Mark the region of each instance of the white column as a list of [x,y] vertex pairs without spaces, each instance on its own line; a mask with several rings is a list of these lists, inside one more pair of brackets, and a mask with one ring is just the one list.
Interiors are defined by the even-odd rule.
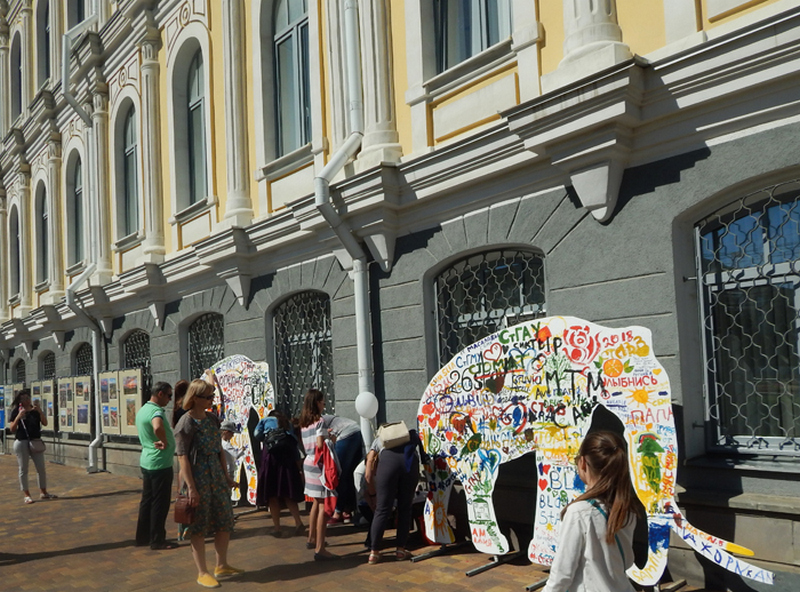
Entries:
[[160,70],[158,59],[158,52],[161,46],[159,32],[153,28],[141,45],[141,89],[142,95],[141,122],[141,138],[143,170],[143,178],[144,222],[145,236],[143,244],[143,260],[139,263],[160,263],[164,261],[165,251],[161,155],[159,82]]
[[243,0],[223,0],[223,32],[226,139],[227,187],[226,205],[223,226],[245,227],[251,223],[254,215],[250,194],[249,155],[249,148],[247,124],[245,56],[244,39],[244,12]]
[[93,130],[92,140],[95,144],[93,157],[96,161],[90,165],[94,170],[94,203],[89,203],[94,212],[95,228],[87,228],[90,243],[95,241],[94,246],[97,269],[91,278],[99,285],[103,285],[111,281],[112,273],[110,247],[111,249],[110,216],[110,196],[108,172],[109,154],[108,129],[108,96],[95,89],[93,95],[92,126]]
[[0,137],[4,137],[8,131],[10,126],[10,99],[11,95],[9,71],[9,37],[8,24],[3,17],[0,21]]
[[29,1],[25,1],[20,11],[20,15],[22,19],[22,29],[23,33],[21,41],[21,69],[22,103],[21,107],[22,113],[26,113],[34,95],[33,86],[34,88],[35,70],[33,60],[33,53],[32,49],[34,40],[33,27],[32,9]]
[[5,189],[0,187],[0,321],[8,320],[9,316],[8,303],[8,271],[10,268],[8,245],[7,206]]
[[51,88],[55,88],[61,76],[61,55],[64,15],[63,4],[62,0],[50,0],[49,10],[50,28],[51,33],[50,38],[51,68],[50,78]]
[[629,59],[633,56],[629,47],[622,42],[622,32],[617,20],[616,0],[570,0],[564,2],[564,57],[557,70],[542,77],[542,91],[546,92],[584,78]]
[[19,246],[20,268],[20,305],[18,309],[19,317],[24,319],[29,313],[32,306],[32,289],[33,281],[31,252],[33,248],[32,240],[31,225],[32,218],[30,188],[31,178],[29,170],[22,170],[18,173],[19,219],[19,233],[20,241]]
[[50,227],[50,253],[48,274],[50,282],[50,289],[48,293],[50,305],[58,303],[64,295],[64,278],[63,229],[61,178],[61,172],[62,162],[60,141],[50,141],[48,147],[48,219]]
[[392,46],[389,0],[361,0],[359,12],[360,19],[361,60],[363,87],[364,115],[365,133],[358,161],[360,169],[365,169],[383,162],[398,162],[402,155],[396,124],[395,104],[394,100]]

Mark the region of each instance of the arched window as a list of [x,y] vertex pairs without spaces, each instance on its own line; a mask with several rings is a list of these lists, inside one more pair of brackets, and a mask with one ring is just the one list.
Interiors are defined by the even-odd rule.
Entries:
[[436,313],[438,340],[439,367],[448,362],[455,354],[471,344],[505,327],[545,314],[544,258],[539,254],[513,249],[504,249],[475,254],[458,261],[437,276],[434,283],[437,303]]
[[40,358],[40,363],[39,374],[40,380],[51,380],[55,378],[56,374],[56,360],[54,352],[45,352]]
[[11,46],[10,55],[11,111],[12,122],[18,118],[21,114],[23,105],[22,90],[22,72],[21,39],[19,34],[15,35]]
[[118,223],[120,238],[138,231],[139,227],[138,151],[138,139],[135,108],[131,105],[124,116],[121,134],[120,158],[122,165],[120,171],[121,180],[120,189],[121,202],[119,206],[119,212]]
[[275,86],[276,91],[278,142],[277,151],[279,156],[297,149],[310,141],[311,128],[309,79],[308,27],[307,0],[279,0],[275,6],[274,32]]
[[275,352],[276,406],[292,418],[300,413],[305,392],[311,387],[320,388],[326,395],[326,412],[333,412],[335,405],[333,369],[330,299],[326,294],[313,291],[305,291],[290,297],[275,309],[273,316],[274,348]]
[[504,39],[510,37],[512,29],[511,0],[434,0],[434,23],[435,27],[438,71],[442,72],[494,45]]
[[83,343],[75,350],[74,369],[75,374],[80,376],[87,375],[93,375],[93,351],[91,345],[88,343]]
[[50,228],[49,217],[49,210],[47,200],[47,195],[44,183],[39,183],[36,190],[35,207],[36,218],[35,223],[37,229],[36,238],[36,253],[37,257],[36,270],[36,283],[38,284],[48,280],[49,272],[49,232]]
[[12,209],[9,220],[10,274],[10,292],[12,296],[20,293],[22,280],[20,231],[19,210],[15,205]]
[[700,250],[701,301],[706,350],[705,359],[711,438],[716,447],[751,454],[800,455],[800,303],[800,181],[764,189],[733,202],[700,222],[696,228]]
[[188,354],[190,378],[200,378],[204,372],[214,364],[224,358],[224,315],[213,313],[207,313],[193,322],[188,329]]
[[80,157],[76,157],[69,180],[68,189],[68,213],[70,261],[71,265],[77,264],[85,260],[85,216],[82,163]]
[[205,97],[204,74],[202,52],[198,50],[193,58],[189,67],[187,83],[187,108],[188,120],[187,125],[188,137],[189,193],[189,205],[207,198],[207,171],[205,129]]
[[150,337],[144,330],[135,330],[126,338],[122,345],[123,358],[122,363],[123,368],[140,368],[142,371],[142,385],[145,392],[149,392],[152,385]]
[[17,361],[14,367],[14,383],[25,383],[26,379],[26,366],[25,361],[21,359]]
[[50,49],[51,51],[51,30],[49,4],[50,0],[39,0],[36,12],[36,26],[37,62],[38,86],[41,87],[49,78],[51,74]]

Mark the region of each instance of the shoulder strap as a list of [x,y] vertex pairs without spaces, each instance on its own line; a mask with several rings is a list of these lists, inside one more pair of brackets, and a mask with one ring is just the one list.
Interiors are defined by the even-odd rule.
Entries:
[[[599,511],[608,522],[608,515],[606,511],[602,508],[597,500],[592,498],[587,500],[591,505]],[[615,539],[619,550],[623,560],[623,565],[625,565],[625,556],[619,537],[615,533]]]

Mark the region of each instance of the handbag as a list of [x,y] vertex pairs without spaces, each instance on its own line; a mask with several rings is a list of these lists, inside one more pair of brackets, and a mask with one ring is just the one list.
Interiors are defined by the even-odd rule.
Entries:
[[179,524],[189,525],[194,522],[195,514],[195,507],[191,506],[189,497],[185,493],[179,492],[176,498],[174,508],[174,521]]
[[46,448],[44,441],[41,438],[31,439],[26,425],[23,418],[20,422],[25,432],[27,437],[29,452],[35,454],[40,454],[45,452]]
[[406,444],[410,441],[410,435],[407,427],[404,421],[400,421],[382,425],[379,429],[377,434],[383,444],[384,448],[394,448]]

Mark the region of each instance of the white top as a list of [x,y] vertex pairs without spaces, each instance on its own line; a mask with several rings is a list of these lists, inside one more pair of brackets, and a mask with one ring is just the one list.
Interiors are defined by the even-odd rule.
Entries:
[[[628,592],[635,592],[624,571],[634,563],[632,543],[633,533],[636,523],[636,517],[632,515],[625,526],[617,533],[618,545],[616,539],[609,545],[605,539],[608,519],[601,512],[587,501],[579,501],[569,506],[561,526],[559,544],[544,592]],[[620,544],[624,555],[624,562],[620,550]],[[600,504],[606,512],[606,507]]]
[[355,434],[360,434],[360,429],[359,424],[352,420],[340,416],[328,415],[323,415],[325,423],[330,430],[330,433],[340,440]]
[[222,448],[225,453],[227,468],[229,476],[233,479],[235,474],[236,467],[239,461],[244,455],[244,451],[233,446],[232,442],[223,440],[222,443]]

